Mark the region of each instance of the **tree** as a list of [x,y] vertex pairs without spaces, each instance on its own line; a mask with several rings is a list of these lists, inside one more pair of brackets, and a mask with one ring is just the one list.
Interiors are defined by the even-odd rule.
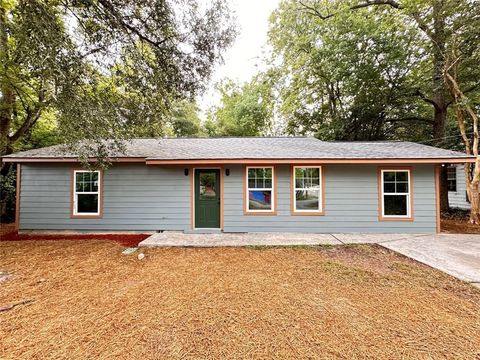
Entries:
[[198,115],[198,106],[194,102],[182,101],[174,104],[172,112],[169,123],[170,124],[172,136],[179,137],[187,137],[202,136],[203,134],[200,122],[201,122],[200,118]]
[[467,154],[475,156],[475,164],[466,163],[464,167],[467,190],[467,194],[471,204],[470,222],[474,224],[480,224],[480,158],[479,154],[480,140],[479,122],[480,104],[480,93],[471,91],[472,87],[478,86],[478,81],[480,77],[480,70],[478,65],[480,61],[480,8],[470,3],[464,3],[461,10],[464,15],[468,14],[470,16],[457,16],[452,26],[454,32],[447,47],[445,62],[444,77],[453,99],[453,105],[458,126]]
[[[479,7],[478,0],[361,0],[348,2],[338,1],[317,1],[301,2],[301,9],[314,17],[325,21],[346,13],[350,14],[367,9],[376,8],[388,8],[396,13],[398,17],[402,17],[405,24],[410,24],[427,40],[422,50],[428,59],[414,70],[421,79],[428,75],[431,77],[430,87],[420,86],[414,94],[425,103],[430,105],[433,111],[432,132],[433,144],[440,146],[445,136],[445,131],[449,106],[454,100],[448,97],[449,93],[444,74],[447,47],[456,31],[455,24],[459,18],[467,19],[474,24],[478,19],[472,10]],[[448,208],[447,174],[444,168],[441,179],[441,206],[444,211]],[[467,91],[472,91],[478,88],[479,82],[475,78],[476,83]]]
[[[106,166],[109,149],[123,150],[122,140],[148,132],[163,135],[171,131],[168,121],[173,105],[184,99],[192,100],[203,89],[214,65],[221,60],[222,53],[231,43],[235,35],[233,20],[226,5],[220,0],[216,0],[204,6],[195,1],[166,0],[0,0],[0,156],[33,146],[63,142],[85,162],[90,156],[97,157],[96,166]],[[7,192],[13,186],[1,186],[1,214],[3,219],[11,197]],[[9,163],[1,163],[0,184],[11,184],[12,174]],[[104,142],[107,137],[114,142]]]
[[[224,2],[217,0],[204,9],[196,1],[164,0],[0,0],[0,155],[10,154],[18,147],[22,139],[35,125],[46,111],[57,115],[58,136],[84,157],[91,156],[105,157],[107,149],[102,140],[106,138],[123,139],[132,136],[145,124],[164,124],[172,102],[183,99],[191,99],[202,90],[214,64],[220,60],[222,52],[233,41],[235,31],[229,11]],[[120,140],[107,145],[121,147]],[[2,174],[8,169],[6,164],[2,164]],[[78,146],[79,140],[89,139]]]
[[[432,121],[426,115],[426,109],[423,103],[412,102],[412,96],[416,91],[417,84],[411,79],[410,69],[424,60],[418,49],[423,39],[390,10],[382,8],[366,9],[352,13],[348,11],[342,12],[326,21],[299,8],[298,1],[283,2],[281,6],[272,16],[269,39],[273,48],[282,85],[279,90],[282,103],[281,110],[283,116],[287,121],[287,131],[292,134],[313,133],[324,139],[347,140],[374,140],[407,137],[411,139],[422,139],[426,128]],[[420,126],[410,126],[420,121]]]
[[240,86],[229,80],[220,83],[217,87],[221,95],[221,105],[213,108],[208,114],[208,119],[205,125],[205,130],[208,135],[213,136],[258,136],[268,134],[271,128],[273,115],[273,97],[272,90],[268,81],[264,79],[263,74],[258,75],[250,82]]

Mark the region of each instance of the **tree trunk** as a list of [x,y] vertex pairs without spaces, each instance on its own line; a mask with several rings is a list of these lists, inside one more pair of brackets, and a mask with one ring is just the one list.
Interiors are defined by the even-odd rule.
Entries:
[[[433,145],[441,147],[444,141],[448,106],[446,100],[446,92],[448,91],[444,76],[445,62],[446,40],[445,28],[444,3],[442,0],[436,0],[433,5],[433,16],[434,22],[431,37],[433,52],[433,95],[434,111],[433,134]],[[440,179],[440,209],[444,212],[449,210],[448,190],[447,167],[442,165]]]
[[475,191],[475,189],[471,187],[471,195],[470,200],[471,204],[470,223],[475,224],[480,224],[480,196],[478,190],[478,186]]

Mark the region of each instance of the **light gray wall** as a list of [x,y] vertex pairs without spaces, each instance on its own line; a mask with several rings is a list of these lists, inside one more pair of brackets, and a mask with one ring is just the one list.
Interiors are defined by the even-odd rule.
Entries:
[[430,165],[415,166],[412,171],[414,192],[414,222],[396,221],[378,222],[378,199],[377,166],[365,165],[328,165],[324,165],[325,195],[325,216],[290,216],[290,169],[288,165],[277,166],[278,186],[277,216],[243,215],[243,175],[241,166],[231,166],[231,175],[225,178],[225,199],[224,230],[230,232],[255,231],[320,232],[344,232],[413,233],[428,233],[435,232],[436,226],[436,216],[434,166]]
[[[20,229],[85,230],[191,230],[190,176],[184,176],[184,166],[159,167],[136,164],[115,165],[104,172],[104,215],[102,219],[70,219],[71,166],[65,165],[34,164],[30,165],[22,164],[20,215]],[[224,193],[224,232],[272,231],[297,232],[339,232],[422,233],[435,232],[436,221],[434,167],[430,165],[415,166],[413,170],[414,200],[414,222],[378,222],[377,167],[368,165],[325,165],[325,216],[290,216],[290,171],[287,165],[277,166],[278,183],[277,216],[244,216],[243,211],[243,167],[238,165],[224,166],[230,169],[230,176],[225,176]]]
[[21,174],[20,229],[113,230],[184,230],[190,228],[190,177],[184,175],[184,167],[164,167],[140,165],[115,165],[104,172],[104,214],[102,219],[70,219],[71,169],[68,165],[49,165],[43,164],[27,165],[23,164]]
[[450,207],[457,208],[466,209],[470,209],[470,204],[467,200],[465,179],[464,166],[463,164],[455,166],[456,172],[457,188],[455,192],[451,191],[448,192],[449,203]]

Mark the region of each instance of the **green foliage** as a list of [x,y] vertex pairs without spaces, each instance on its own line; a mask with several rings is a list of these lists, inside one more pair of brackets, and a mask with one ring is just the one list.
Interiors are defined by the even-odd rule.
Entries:
[[258,136],[268,134],[271,130],[273,115],[273,98],[272,89],[268,81],[264,80],[263,75],[259,75],[251,81],[241,86],[228,79],[216,86],[221,95],[221,105],[214,108],[208,113],[208,118],[205,124],[205,130],[208,135],[213,136]]
[[[173,133],[193,133],[198,123],[169,125],[168,121],[177,103],[185,99],[193,99],[204,87],[214,65],[220,60],[223,50],[230,45],[235,35],[235,30],[229,10],[223,1],[217,0],[201,6],[197,1],[165,0],[100,0],[94,1],[84,0],[60,1],[26,0],[10,1],[0,0],[0,90],[3,95],[0,99],[0,156],[16,149],[41,144],[35,133],[45,132],[45,116],[55,116],[58,129],[50,140],[64,142],[83,156],[105,156],[108,147],[121,149],[122,140],[143,133],[168,134],[173,126]],[[101,143],[104,138],[115,139],[108,146]],[[21,144],[27,142],[27,134],[34,144]],[[88,146],[81,140],[88,139]]]
[[[269,39],[273,47],[275,57],[281,59],[279,67],[282,85],[280,93],[282,114],[287,122],[287,132],[293,134],[306,134],[313,133],[324,139],[368,140],[403,137],[415,138],[429,120],[424,115],[428,109],[424,104],[411,101],[417,83],[411,79],[411,68],[424,61],[424,56],[420,50],[424,41],[417,31],[408,26],[408,22],[394,10],[383,7],[374,7],[351,11],[343,1],[315,2],[316,9],[327,14],[332,13],[337,15],[325,20],[313,15],[308,11],[299,9],[297,1],[284,1],[276,12],[272,15]],[[413,122],[419,124],[413,129],[409,124]]]
[[168,122],[171,128],[172,135],[176,137],[192,137],[204,135],[203,134],[200,123],[201,122],[198,113],[199,110],[197,105],[193,102],[187,101],[178,101],[173,107],[170,118],[169,122]]
[[0,174],[0,190],[1,194],[0,207],[0,223],[8,223],[14,221],[15,207],[16,180],[16,170],[12,170],[5,175]]

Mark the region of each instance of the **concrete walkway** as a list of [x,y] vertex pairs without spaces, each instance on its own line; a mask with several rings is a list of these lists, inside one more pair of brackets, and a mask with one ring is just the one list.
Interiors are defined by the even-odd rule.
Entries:
[[309,246],[318,245],[371,244],[377,244],[428,265],[474,285],[480,288],[480,235],[452,234],[427,235],[423,234],[313,234],[291,233],[232,233],[210,234],[186,234],[182,232],[165,232],[154,234],[140,243],[139,247],[214,247],[237,246],[286,246],[305,245]]
[[181,232],[165,232],[153,234],[138,245],[144,247],[211,247],[246,246],[265,246],[326,245],[360,244],[371,243],[379,243],[410,238],[422,235],[400,234],[318,234],[296,233],[230,233],[208,234],[188,234]]
[[454,234],[440,234],[436,235],[429,235],[386,242],[381,243],[382,246],[435,268],[474,285],[480,288],[480,235]]

